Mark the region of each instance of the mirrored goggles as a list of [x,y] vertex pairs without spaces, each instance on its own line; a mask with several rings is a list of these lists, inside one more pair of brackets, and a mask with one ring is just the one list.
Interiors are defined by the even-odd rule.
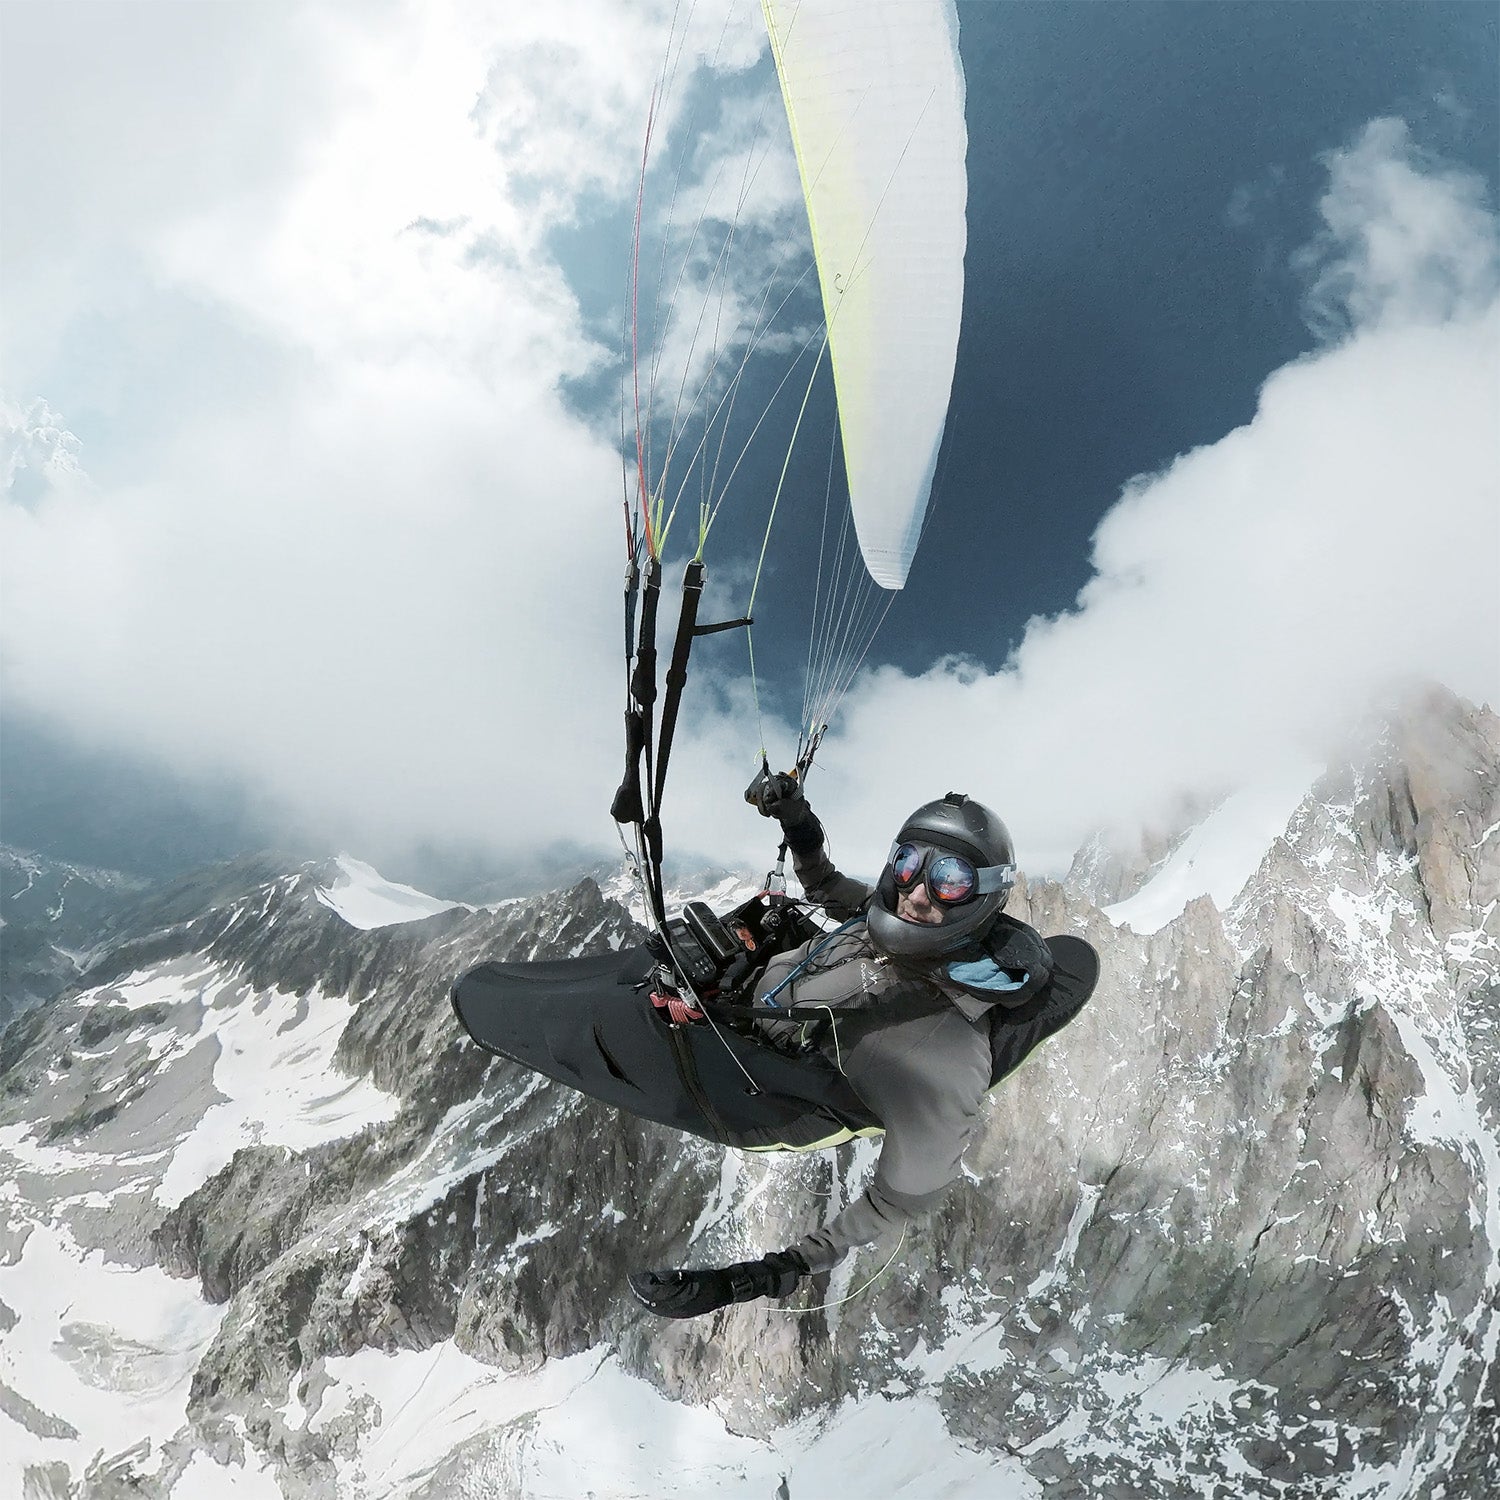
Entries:
[[966,857],[934,847],[909,842],[897,845],[892,851],[890,862],[893,877],[898,890],[909,890],[920,881],[924,881],[930,900],[945,907],[961,905],[980,895],[1009,887],[1014,882],[1014,867],[1010,865],[977,867]]

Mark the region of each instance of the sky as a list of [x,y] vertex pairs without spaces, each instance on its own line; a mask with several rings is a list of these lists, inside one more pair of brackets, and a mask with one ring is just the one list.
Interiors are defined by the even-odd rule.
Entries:
[[[245,837],[346,851],[396,874],[418,846],[545,864],[619,848],[606,812],[622,763],[620,396],[623,298],[650,91],[677,37],[682,56],[658,116],[642,226],[643,264],[662,266],[750,160],[722,329],[806,256],[800,199],[755,6],[678,8],[668,4],[75,4],[0,8],[0,262],[5,270],[0,348],[0,713],[38,758],[75,767],[67,811],[102,824],[130,813],[101,764],[128,764],[250,810]],[[969,214],[964,313],[946,441],[922,549],[831,729],[809,788],[847,868],[869,874],[909,808],[953,788],[988,801],[1010,824],[1023,868],[1056,874],[1092,830],[1158,828],[1244,784],[1341,752],[1371,714],[1434,678],[1473,700],[1500,704],[1500,535],[1497,11],[1488,4],[1021,3],[958,6],[967,95]],[[785,764],[794,746],[833,406],[816,386],[756,609],[757,715],[741,635],[705,642],[696,662],[663,819],[681,857],[764,863],[771,841],[739,795],[765,751]],[[709,614],[740,611],[786,439],[775,418],[749,455],[709,557]],[[747,376],[746,412],[770,395],[817,312],[797,294]],[[669,285],[664,361],[682,359],[686,312],[707,305],[701,262]],[[17,827],[18,776],[0,764],[0,823]]]

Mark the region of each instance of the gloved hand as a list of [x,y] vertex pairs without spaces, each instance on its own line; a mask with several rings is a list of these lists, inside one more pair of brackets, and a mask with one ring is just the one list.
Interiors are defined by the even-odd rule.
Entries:
[[702,1315],[733,1303],[746,1302],[763,1296],[778,1298],[789,1296],[810,1269],[796,1251],[782,1251],[751,1261],[720,1268],[684,1269],[630,1273],[628,1281],[633,1294],[651,1311],[659,1316],[681,1319]]
[[745,800],[757,807],[763,816],[774,818],[785,827],[805,822],[811,813],[797,777],[789,773],[778,773],[763,769],[746,789]]

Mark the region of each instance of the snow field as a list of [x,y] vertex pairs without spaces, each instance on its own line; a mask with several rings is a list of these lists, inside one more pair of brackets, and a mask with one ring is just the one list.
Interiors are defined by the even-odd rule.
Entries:
[[[182,1427],[193,1373],[226,1311],[203,1303],[193,1282],[175,1279],[154,1267],[138,1269],[107,1263],[98,1252],[84,1252],[64,1229],[39,1223],[30,1230],[18,1261],[0,1268],[0,1299],[20,1316],[0,1342],[0,1380],[41,1415],[26,1421],[0,1411],[0,1494],[21,1496],[26,1467],[62,1461],[77,1475],[100,1453],[117,1454],[149,1435],[154,1442],[137,1471],[153,1473],[161,1461],[155,1445]],[[65,1435],[63,1422],[77,1435]]]
[[315,889],[316,898],[351,926],[365,931],[417,920],[453,909],[460,904],[431,897],[409,886],[385,880],[373,867],[342,853],[336,859],[342,874],[333,886]]
[[1203,822],[1193,829],[1152,878],[1136,895],[1103,910],[1112,922],[1145,936],[1156,932],[1180,915],[1191,901],[1207,894],[1220,912],[1226,912],[1259,867],[1269,847],[1286,832],[1290,820],[1322,770],[1322,766],[1305,765],[1292,768],[1271,783],[1238,791],[1225,799]]
[[[394,1117],[400,1101],[363,1080],[334,1072],[333,1053],[353,1008],[341,999],[252,991],[217,965],[177,963],[140,972],[77,1001],[84,1008],[103,1000],[134,1010],[161,1003],[174,1010],[146,1051],[153,1065],[149,1088],[171,1095],[173,1069],[205,1043],[218,1048],[200,1119],[175,1145],[134,1154],[88,1149],[89,1137],[62,1146],[36,1138],[43,1121],[0,1128],[0,1194],[10,1246],[8,1263],[0,1263],[0,1300],[17,1318],[0,1336],[0,1382],[18,1399],[0,1403],[0,1496],[22,1495],[28,1466],[63,1462],[76,1478],[98,1457],[138,1447],[135,1474],[159,1472],[163,1444],[183,1427],[192,1374],[227,1311],[202,1302],[196,1281],[172,1278],[158,1268],[123,1265],[79,1244],[65,1222],[70,1210],[108,1206],[119,1194],[153,1192],[157,1202],[170,1208],[223,1167],[240,1147],[255,1142],[304,1149]],[[198,1454],[173,1486],[175,1500],[280,1497],[270,1470],[259,1468],[252,1448],[248,1466],[222,1468]]]
[[174,1207],[228,1163],[238,1149],[253,1144],[280,1145],[296,1151],[355,1134],[367,1126],[392,1119],[399,1112],[399,1100],[364,1078],[352,1078],[334,1071],[334,1053],[354,1007],[347,1001],[313,992],[304,998],[277,991],[240,995],[232,1005],[217,1003],[234,984],[229,980],[216,998],[207,1000],[196,1040],[212,1035],[220,1045],[212,1082],[221,1100],[209,1107],[198,1127],[179,1146],[156,1194],[159,1203]]
[[607,1351],[597,1350],[550,1362],[533,1375],[508,1376],[461,1353],[450,1342],[426,1351],[385,1354],[369,1351],[325,1362],[334,1383],[307,1424],[315,1432],[367,1396],[378,1404],[380,1416],[355,1462],[339,1461],[340,1494],[351,1500],[396,1500],[415,1491],[455,1449],[491,1438],[490,1459],[480,1461],[482,1479],[535,1500],[725,1500],[771,1494],[786,1475],[793,1495],[825,1496],[846,1493],[851,1474],[881,1474],[880,1500],[1034,1500],[1042,1491],[1015,1462],[969,1451],[950,1437],[936,1402],[925,1396],[896,1403],[847,1403],[825,1422],[800,1422],[770,1442],[734,1434],[713,1411],[672,1403],[647,1383],[627,1375]]

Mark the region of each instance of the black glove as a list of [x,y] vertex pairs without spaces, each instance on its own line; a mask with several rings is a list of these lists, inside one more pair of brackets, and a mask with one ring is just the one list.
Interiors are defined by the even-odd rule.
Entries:
[[689,1269],[631,1273],[627,1280],[636,1298],[658,1316],[680,1319],[698,1316],[729,1305],[764,1297],[784,1298],[792,1293],[809,1268],[797,1251],[774,1252],[760,1259],[719,1268]]
[[763,816],[774,818],[785,827],[802,823],[812,816],[798,780],[792,773],[776,773],[763,769],[746,789],[745,800],[757,807]]

